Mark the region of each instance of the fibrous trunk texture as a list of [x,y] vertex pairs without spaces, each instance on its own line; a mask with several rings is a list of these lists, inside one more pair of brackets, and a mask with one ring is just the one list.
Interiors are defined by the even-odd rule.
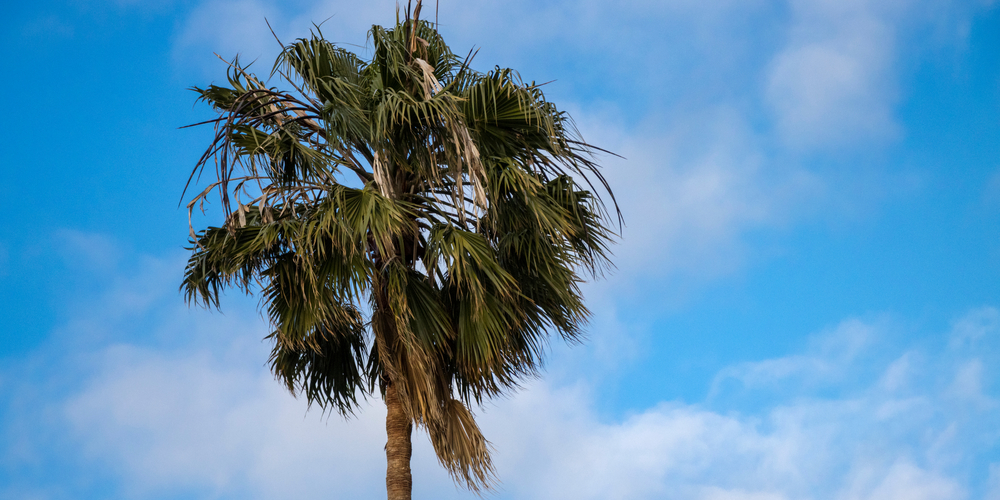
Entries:
[[411,441],[412,421],[406,414],[397,396],[396,390],[391,382],[386,386],[385,400],[387,407],[386,427],[387,435],[386,453],[387,459],[387,472],[386,481],[388,500],[411,500],[412,480],[410,465],[412,449]]

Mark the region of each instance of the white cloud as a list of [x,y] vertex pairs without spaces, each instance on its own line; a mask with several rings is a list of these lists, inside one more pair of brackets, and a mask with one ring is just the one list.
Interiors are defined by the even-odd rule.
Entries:
[[[725,383],[731,379],[738,381],[743,387],[757,389],[788,385],[790,380],[810,386],[842,383],[863,349],[870,347],[878,330],[877,326],[855,319],[848,319],[831,329],[813,337],[805,353],[753,362],[744,362],[722,369],[713,380],[710,395],[717,395]],[[892,363],[883,377],[885,385],[898,385],[905,372],[905,361],[898,360]]]
[[914,369],[914,364],[913,359],[917,356],[912,352],[907,352],[891,363],[885,371],[880,381],[881,387],[888,391],[895,391],[907,386]]
[[[976,468],[998,435],[996,405],[982,405],[982,398],[996,397],[985,380],[995,359],[997,335],[980,335],[975,349],[961,345],[943,349],[892,344],[889,322],[850,320],[814,336],[802,353],[724,369],[719,376],[753,381],[740,390],[755,398],[764,383],[771,398],[749,409],[717,398],[698,404],[671,400],[621,417],[605,416],[600,397],[583,382],[568,385],[534,381],[523,392],[490,404],[479,419],[496,448],[496,460],[503,483],[497,498],[757,500],[787,499],[874,500],[902,498],[959,500],[992,484]],[[29,401],[7,426],[26,436],[19,453],[5,452],[4,464],[51,460],[45,453],[57,453],[72,491],[73,474],[109,476],[123,497],[148,498],[180,494],[193,498],[368,497],[382,494],[384,413],[376,400],[355,419],[326,418],[285,393],[262,366],[268,349],[258,342],[265,327],[238,303],[228,315],[186,312],[166,293],[152,299],[123,301],[125,311],[79,309],[86,320],[69,321],[59,338],[98,336],[93,342],[79,340],[71,350],[62,341],[37,354],[39,360],[58,363],[67,381],[56,391],[49,383],[11,378],[25,366],[8,367],[3,380]],[[416,434],[414,465],[417,495],[467,499],[471,494],[455,489],[433,457],[425,436]],[[122,281],[99,301],[145,293],[146,287],[167,289],[179,263],[167,260],[136,279]],[[952,336],[984,314],[981,308],[956,321]],[[5,495],[29,494],[21,483],[2,490]],[[134,329],[144,329],[144,340],[132,340]],[[112,334],[92,327],[103,323],[116,332]],[[865,354],[876,348],[886,353],[873,357]],[[859,384],[843,374],[861,374]],[[164,344],[169,334],[181,340]],[[948,346],[946,334],[936,344]]]
[[995,406],[997,403],[983,393],[983,387],[984,367],[982,361],[977,358],[966,361],[956,368],[954,377],[951,387],[951,394],[955,397],[964,400],[987,406]]
[[93,269],[110,270],[122,256],[122,250],[116,246],[114,242],[104,236],[70,229],[59,229],[54,233],[55,244],[65,260],[88,266]]
[[893,67],[896,41],[892,17],[886,20],[879,3],[865,0],[832,1],[824,0],[801,0],[791,2],[792,18],[787,45],[776,54],[770,65],[766,88],[767,101],[773,106],[778,129],[784,142],[794,147],[836,146],[885,140],[898,136],[900,128],[893,115],[898,98],[897,84]]
[[1000,333],[1000,310],[993,307],[984,307],[971,311],[954,322],[950,340],[950,347],[954,349],[975,348],[980,341]]
[[[280,47],[267,30],[265,19],[277,20],[281,17],[279,8],[271,4],[256,0],[214,0],[200,4],[193,10],[176,35],[174,46],[174,63],[187,74],[192,73],[201,77],[209,75],[220,76],[225,74],[226,65],[214,55],[217,54],[228,61],[239,55],[243,65],[256,60],[255,70],[259,73],[268,74]],[[199,83],[200,88],[206,86]]]
[[355,45],[352,50],[363,53],[368,29],[374,24],[385,24],[394,20],[395,2],[386,0],[374,2],[352,3],[349,7],[338,1],[314,2],[277,2],[265,0],[206,0],[195,7],[182,22],[175,36],[173,51],[174,62],[181,74],[200,79],[223,76],[227,66],[214,55],[215,53],[229,61],[238,54],[243,65],[255,60],[254,71],[261,76],[268,75],[281,48],[274,35],[286,45],[298,37],[304,37],[319,23],[326,38],[338,44]]
[[1000,463],[991,463],[989,466],[989,475],[984,500],[996,500],[1000,499]]
[[781,228],[811,212],[814,201],[824,196],[822,182],[805,170],[771,165],[760,151],[759,140],[736,110],[721,106],[703,112],[690,114],[663,128],[620,125],[620,121],[600,113],[575,112],[582,133],[588,141],[620,154],[625,160],[603,156],[604,172],[615,192],[625,218],[622,242],[614,247],[617,281],[643,287],[662,279],[674,276],[712,278],[729,274],[743,266],[747,252],[742,237],[751,230]]
[[[979,454],[990,447],[980,441],[998,429],[994,424],[986,435],[966,428],[964,418],[940,409],[948,394],[924,388],[919,398],[898,398],[879,389],[876,376],[868,385],[843,398],[800,397],[797,390],[759,412],[744,415],[680,402],[664,403],[616,422],[599,419],[592,408],[600,404],[580,388],[555,388],[539,383],[483,416],[484,426],[498,444],[502,477],[508,478],[506,491],[516,498],[575,498],[592,499],[647,498],[730,498],[891,499],[898,498],[965,499],[969,473],[951,459],[955,453]],[[845,365],[842,370],[852,369],[853,362],[835,356],[824,363]],[[967,419],[989,419],[993,413],[974,409]],[[885,412],[876,409],[894,404],[908,407],[907,411]]]
[[[864,469],[856,472],[852,475],[853,483],[842,494],[841,498],[848,500],[887,500],[892,499],[925,500],[957,500],[966,498],[966,492],[952,479],[918,468],[907,462],[903,461],[892,464],[887,472]],[[870,487],[873,481],[877,481],[874,488]]]
[[715,487],[709,487],[704,489],[703,496],[699,497],[704,500],[784,500],[788,498],[784,495],[779,493],[757,492],[749,492],[741,490],[727,490]]
[[69,438],[81,444],[83,457],[104,462],[123,478],[127,490],[141,496],[189,489],[228,497],[242,494],[252,498],[298,497],[336,489],[343,498],[372,496],[380,490],[376,482],[381,464],[380,436],[383,432],[378,406],[347,423],[326,419],[317,411],[307,412],[304,402],[295,400],[258,365],[267,355],[260,349],[239,352],[246,362],[227,365],[208,352],[188,354],[170,354],[129,346],[114,346],[101,353],[98,364],[103,368],[64,406]]
[[906,96],[902,81],[921,59],[945,46],[964,47],[973,13],[989,5],[977,1],[827,0],[789,0],[790,21],[785,28],[785,45],[777,50],[767,66],[763,97],[771,109],[779,139],[792,150],[819,150],[823,151],[856,150],[894,140],[905,134],[904,126],[897,117],[897,108]]

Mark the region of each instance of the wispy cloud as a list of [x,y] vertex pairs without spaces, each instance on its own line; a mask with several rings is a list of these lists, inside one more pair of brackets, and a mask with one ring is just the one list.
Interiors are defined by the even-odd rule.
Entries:
[[895,138],[900,132],[900,127],[893,115],[898,98],[897,83],[893,66],[896,41],[894,22],[899,21],[884,13],[884,4],[862,0],[838,1],[802,0],[791,2],[791,25],[788,30],[788,44],[775,55],[769,66],[766,89],[767,102],[773,107],[777,127],[783,141],[793,147],[860,146]]
[[741,267],[743,259],[742,235],[753,229],[779,227],[794,220],[790,207],[807,205],[811,195],[816,198],[823,190],[818,178],[800,169],[783,169],[770,166],[759,150],[754,134],[733,110],[722,107],[689,116],[689,120],[662,129],[626,128],[600,114],[577,113],[580,129],[588,140],[622,155],[625,159],[602,156],[606,174],[617,195],[626,223],[620,244],[614,248],[618,282],[635,283],[674,275],[712,277],[728,274]]
[[[785,387],[792,381],[815,388],[816,384],[842,384],[863,350],[870,349],[879,330],[877,326],[855,319],[850,319],[843,322],[836,327],[813,338],[806,352],[779,358],[740,363],[723,369],[715,376],[709,396],[717,396],[727,382],[737,381],[743,389],[770,389],[776,387]],[[897,384],[908,365],[890,367],[892,383]]]

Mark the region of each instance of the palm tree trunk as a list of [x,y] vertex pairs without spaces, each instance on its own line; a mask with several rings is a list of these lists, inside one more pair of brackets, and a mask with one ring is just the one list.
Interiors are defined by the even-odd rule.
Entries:
[[410,465],[410,461],[412,450],[411,440],[412,422],[405,412],[398,398],[394,385],[390,382],[386,387],[385,400],[387,408],[386,426],[387,436],[386,452],[387,460],[387,472],[386,481],[388,500],[411,500],[412,480]]

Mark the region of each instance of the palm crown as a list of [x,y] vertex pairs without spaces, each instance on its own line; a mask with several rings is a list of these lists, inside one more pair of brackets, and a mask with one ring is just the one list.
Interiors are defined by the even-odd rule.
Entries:
[[224,224],[192,234],[192,251],[182,286],[188,301],[218,307],[220,288],[233,287],[260,295],[273,329],[270,369],[289,389],[326,409],[350,414],[360,399],[379,391],[405,420],[426,428],[441,463],[472,490],[491,484],[492,470],[488,446],[468,408],[512,388],[539,369],[548,334],[556,332],[568,341],[578,340],[588,315],[578,286],[585,276],[597,276],[606,266],[611,232],[606,211],[591,182],[611,194],[590,154],[594,148],[579,140],[569,117],[547,101],[539,85],[525,83],[509,68],[479,73],[449,50],[432,24],[417,20],[418,11],[389,30],[375,25],[370,32],[373,51],[370,62],[328,42],[317,32],[284,48],[273,70],[290,89],[270,88],[234,59],[226,85],[194,89],[219,112],[215,137],[191,176],[214,163],[218,177],[187,205],[193,211],[214,192],[222,198]]

